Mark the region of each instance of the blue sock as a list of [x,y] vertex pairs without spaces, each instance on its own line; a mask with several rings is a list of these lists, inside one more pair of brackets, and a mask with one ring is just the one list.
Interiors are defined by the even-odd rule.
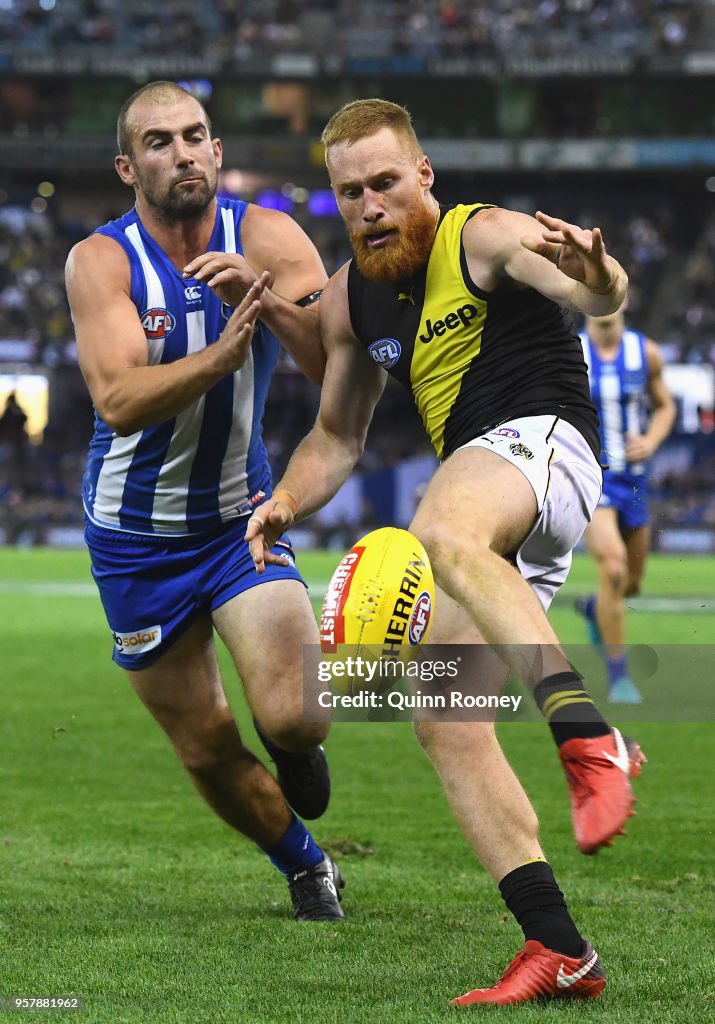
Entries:
[[596,622],[596,595],[590,595],[586,600],[584,607],[584,613],[587,619],[593,622]]
[[606,658],[606,664],[610,682],[613,683],[619,679],[628,676],[627,659],[627,655],[617,658]]
[[302,869],[314,866],[322,861],[324,857],[324,853],[317,845],[301,820],[294,816],[291,823],[281,839],[276,843],[268,847],[262,848],[276,868],[286,875],[293,874]]

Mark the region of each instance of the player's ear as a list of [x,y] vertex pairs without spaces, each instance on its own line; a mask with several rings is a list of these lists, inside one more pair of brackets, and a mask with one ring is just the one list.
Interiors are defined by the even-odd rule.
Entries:
[[434,173],[430,163],[429,159],[426,155],[422,155],[418,165],[418,177],[421,185],[425,191],[429,191],[432,187],[434,183]]
[[220,138],[215,138],[211,140],[217,168],[220,169],[222,166],[222,144]]
[[136,183],[136,177],[130,156],[123,154],[115,156],[115,168],[123,183],[132,186]]

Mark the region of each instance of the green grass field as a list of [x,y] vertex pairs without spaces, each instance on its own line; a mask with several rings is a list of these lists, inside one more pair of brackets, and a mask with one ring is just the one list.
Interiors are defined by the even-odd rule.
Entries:
[[[293,923],[285,883],[258,852],[231,832],[202,805],[159,731],[110,660],[111,640],[81,552],[0,550],[0,662],[2,677],[0,835],[0,995],[81,995],[86,1009],[61,1017],[107,1024],[246,1022],[253,1024],[399,1024],[477,1019],[624,1022],[710,1022],[715,1020],[715,969],[713,965],[714,728],[712,723],[639,722],[637,735],[651,760],[637,786],[639,812],[626,837],[594,859],[581,857],[573,844],[565,784],[548,731],[542,723],[503,725],[502,740],[540,815],[544,844],[578,923],[600,950],[610,985],[599,1003],[458,1011],[449,1007],[447,999],[479,984],[491,984],[521,944],[521,934],[451,821],[437,781],[406,723],[336,724],[328,743],[334,786],[331,808],[315,829],[316,837],[338,856],[347,882],[343,901],[349,919],[336,926]],[[715,645],[712,560],[653,558],[647,594],[678,600],[664,610],[632,613],[631,643]],[[570,608],[569,595],[589,589],[592,567],[580,558],[552,616],[564,641],[583,643],[582,625]],[[326,583],[338,555],[317,554],[300,558],[307,579]],[[227,687],[241,722],[248,722],[239,684],[223,658]],[[687,646],[683,646],[683,687],[688,687]],[[7,1019],[36,1020],[39,1013],[19,1013]]]

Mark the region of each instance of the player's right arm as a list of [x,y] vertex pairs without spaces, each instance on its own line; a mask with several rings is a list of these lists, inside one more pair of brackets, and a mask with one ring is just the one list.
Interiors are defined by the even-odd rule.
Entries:
[[272,498],[257,508],[249,521],[246,535],[257,570],[262,573],[265,562],[281,562],[268,551],[283,532],[295,522],[312,514],[328,502],[347,479],[361,456],[374,409],[384,389],[387,376],[369,357],[355,336],[350,322],[347,287],[348,264],[332,277],[321,297],[319,313],[322,339],[328,357],[316,423],[296,449]]
[[155,424],[171,419],[206,392],[224,376],[240,368],[250,346],[267,276],[257,282],[231,317],[217,342],[198,352],[166,364],[149,365],[147,343],[137,309],[130,297],[130,270],[128,258],[118,243],[102,234],[93,234],[72,248],[66,266],[66,287],[76,334],[79,363],[98,414],[116,434],[127,436]]

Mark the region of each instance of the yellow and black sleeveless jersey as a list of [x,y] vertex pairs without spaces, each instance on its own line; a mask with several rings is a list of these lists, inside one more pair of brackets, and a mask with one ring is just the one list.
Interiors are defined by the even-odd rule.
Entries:
[[428,264],[411,279],[401,285],[374,283],[362,277],[353,259],[348,276],[349,307],[353,329],[373,360],[410,388],[439,458],[445,458],[460,446],[501,423],[518,416],[555,415],[567,420],[581,432],[597,456],[600,448],[597,413],[590,396],[587,371],[579,338],[569,311],[533,290],[505,281],[488,293],[471,281],[461,236],[466,222],[486,206],[475,204],[443,208]]

